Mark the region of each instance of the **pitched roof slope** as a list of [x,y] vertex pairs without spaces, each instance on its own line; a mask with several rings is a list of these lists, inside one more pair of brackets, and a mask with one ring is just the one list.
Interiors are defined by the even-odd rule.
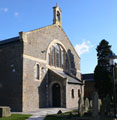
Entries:
[[20,40],[19,37],[19,36],[11,38],[4,40],[0,41],[0,46],[12,43],[16,42]]

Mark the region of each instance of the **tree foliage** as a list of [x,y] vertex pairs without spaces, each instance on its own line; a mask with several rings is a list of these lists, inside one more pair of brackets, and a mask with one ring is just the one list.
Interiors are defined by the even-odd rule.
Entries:
[[107,41],[103,39],[97,47],[96,51],[97,49],[97,53],[98,65],[101,66],[105,67],[109,64],[109,60],[105,59],[105,57],[112,53],[111,48],[111,47]]
[[98,45],[96,49],[97,51],[97,55],[98,63],[96,67],[95,68],[94,72],[95,86],[97,91],[98,91],[100,98],[106,97],[108,94],[111,95],[112,95],[112,90],[113,92],[112,88],[112,84],[113,84],[112,80],[112,76],[111,67],[109,64],[109,60],[105,58],[110,54],[112,54],[111,47],[107,41],[106,40],[102,40],[99,45]]

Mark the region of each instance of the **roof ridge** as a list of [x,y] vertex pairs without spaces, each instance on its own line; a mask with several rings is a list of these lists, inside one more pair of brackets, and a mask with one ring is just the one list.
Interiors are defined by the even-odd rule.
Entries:
[[11,38],[10,38],[0,41],[0,45],[2,45],[14,42],[19,41],[19,36]]

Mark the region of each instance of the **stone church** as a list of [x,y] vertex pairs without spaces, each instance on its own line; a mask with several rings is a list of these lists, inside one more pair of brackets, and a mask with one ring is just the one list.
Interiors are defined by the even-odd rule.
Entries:
[[80,66],[80,59],[69,39],[65,33],[62,27],[61,18],[61,11],[57,4],[53,9],[53,23],[52,25],[27,32],[20,32],[18,37],[11,38],[6,40],[0,41],[0,106],[10,106],[12,111],[35,111],[41,108],[59,107],[68,108],[77,107],[78,105],[79,96],[83,97],[84,93],[84,88],[83,83],[81,79]]

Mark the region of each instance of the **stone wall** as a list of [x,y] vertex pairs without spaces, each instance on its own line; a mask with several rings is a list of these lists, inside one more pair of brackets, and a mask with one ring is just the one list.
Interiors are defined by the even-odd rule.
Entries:
[[[79,98],[78,94],[78,90],[80,90],[81,96],[84,94],[83,86],[82,88],[81,85],[75,84],[67,84],[66,89],[66,99],[67,105],[66,103],[67,108],[71,108],[76,107],[78,106],[78,102]],[[74,91],[74,99],[72,96],[72,88]]]
[[9,106],[11,107],[11,111],[22,111],[22,57],[23,47],[21,42],[19,41],[18,41],[11,44],[7,44],[3,45],[0,46],[0,106]]
[[[21,33],[19,34],[23,37],[24,45],[24,54],[31,56],[35,58],[39,58],[45,61],[47,62],[45,63],[48,63],[47,58],[48,57],[47,54],[47,49],[49,45],[53,40],[57,40],[61,42],[65,47],[69,57],[70,61],[70,63],[71,67],[72,65],[71,72],[74,71],[76,72],[76,76],[79,78],[81,77],[80,74],[80,59],[71,43],[64,32],[62,28],[61,28],[56,25],[53,25],[49,26],[42,28],[36,30],[23,33]],[[46,51],[44,52],[42,54],[42,51]],[[73,58],[73,60],[70,59]]]
[[86,81],[85,83],[84,90],[84,94],[85,92],[84,97],[90,99],[91,101],[92,97],[94,91],[95,93],[95,81]]
[[[53,40],[57,40],[61,42],[63,44],[67,51],[70,58],[70,65],[74,67],[71,68],[71,71],[76,71],[76,75],[80,80],[80,59],[74,49],[67,37],[62,29],[55,25],[51,25],[51,26],[46,27],[32,31],[31,31],[24,33],[20,33],[20,36],[23,41],[24,45],[23,58],[24,59],[23,64],[23,107],[23,111],[37,110],[39,108],[45,107],[52,106],[50,95],[48,96],[47,94],[51,93],[48,91],[50,89],[46,86],[48,81],[50,86],[52,81],[60,81],[62,86],[64,83],[65,82],[61,81],[61,78],[54,76],[56,74],[54,74],[52,79],[50,75],[48,78],[48,71],[47,73],[48,68],[51,68],[51,66],[48,66],[47,55],[47,49],[50,44]],[[39,63],[40,67],[41,67],[41,77],[39,81],[36,81],[34,77],[34,67],[36,63]],[[61,99],[61,106],[64,107],[66,106],[66,90],[65,86],[63,87],[62,88],[62,94],[63,92]],[[78,100],[75,98],[72,103],[75,104],[70,107],[75,106],[77,105],[73,102]],[[70,92],[70,86],[67,90]],[[72,101],[68,100],[68,104],[69,103]],[[71,58],[72,55],[73,61]],[[42,72],[43,70],[46,72]],[[48,98],[49,102],[47,100]],[[76,86],[78,85],[73,85]],[[69,96],[68,99],[70,98]]]
[[[39,62],[31,59],[28,59],[24,57],[23,62],[23,74],[24,72],[23,77],[23,111],[33,111],[31,110],[35,111],[42,107],[46,107],[46,76],[47,72],[46,71],[45,64]],[[35,74],[35,68],[36,64],[39,64],[40,70],[39,75],[40,73],[39,77],[40,75],[39,79],[36,79]],[[42,70],[45,69],[45,71]]]
[[[63,29],[55,25],[51,25],[51,26],[46,27],[32,31],[23,33],[20,33],[20,40],[16,42],[7,44],[7,45],[0,46],[0,99],[0,105],[10,106],[12,111],[32,111],[37,110],[42,107],[46,107],[51,106],[51,100],[50,103],[48,101],[50,96],[48,95],[47,95],[49,91],[49,86],[46,86],[48,82],[50,86],[52,82],[56,82],[59,81],[61,85],[62,96],[61,99],[61,106],[64,107],[68,106],[69,107],[73,107],[77,105],[76,101],[79,99],[76,97],[72,101],[70,94],[71,88],[73,87],[77,92],[75,92],[75,97],[77,94],[78,85],[67,84],[69,85],[67,86],[66,87],[67,83],[66,80],[64,80],[58,76],[54,74],[52,79],[48,79],[48,68],[52,68],[48,64],[47,51],[48,53],[48,47],[53,40],[56,40],[62,43],[66,49],[66,51],[68,54],[70,61],[70,72],[76,73],[76,75],[79,79],[81,78],[80,73],[80,59],[63,30]],[[40,71],[40,76],[39,80],[35,79],[35,65],[39,63]],[[67,95],[66,93],[67,90]]]

